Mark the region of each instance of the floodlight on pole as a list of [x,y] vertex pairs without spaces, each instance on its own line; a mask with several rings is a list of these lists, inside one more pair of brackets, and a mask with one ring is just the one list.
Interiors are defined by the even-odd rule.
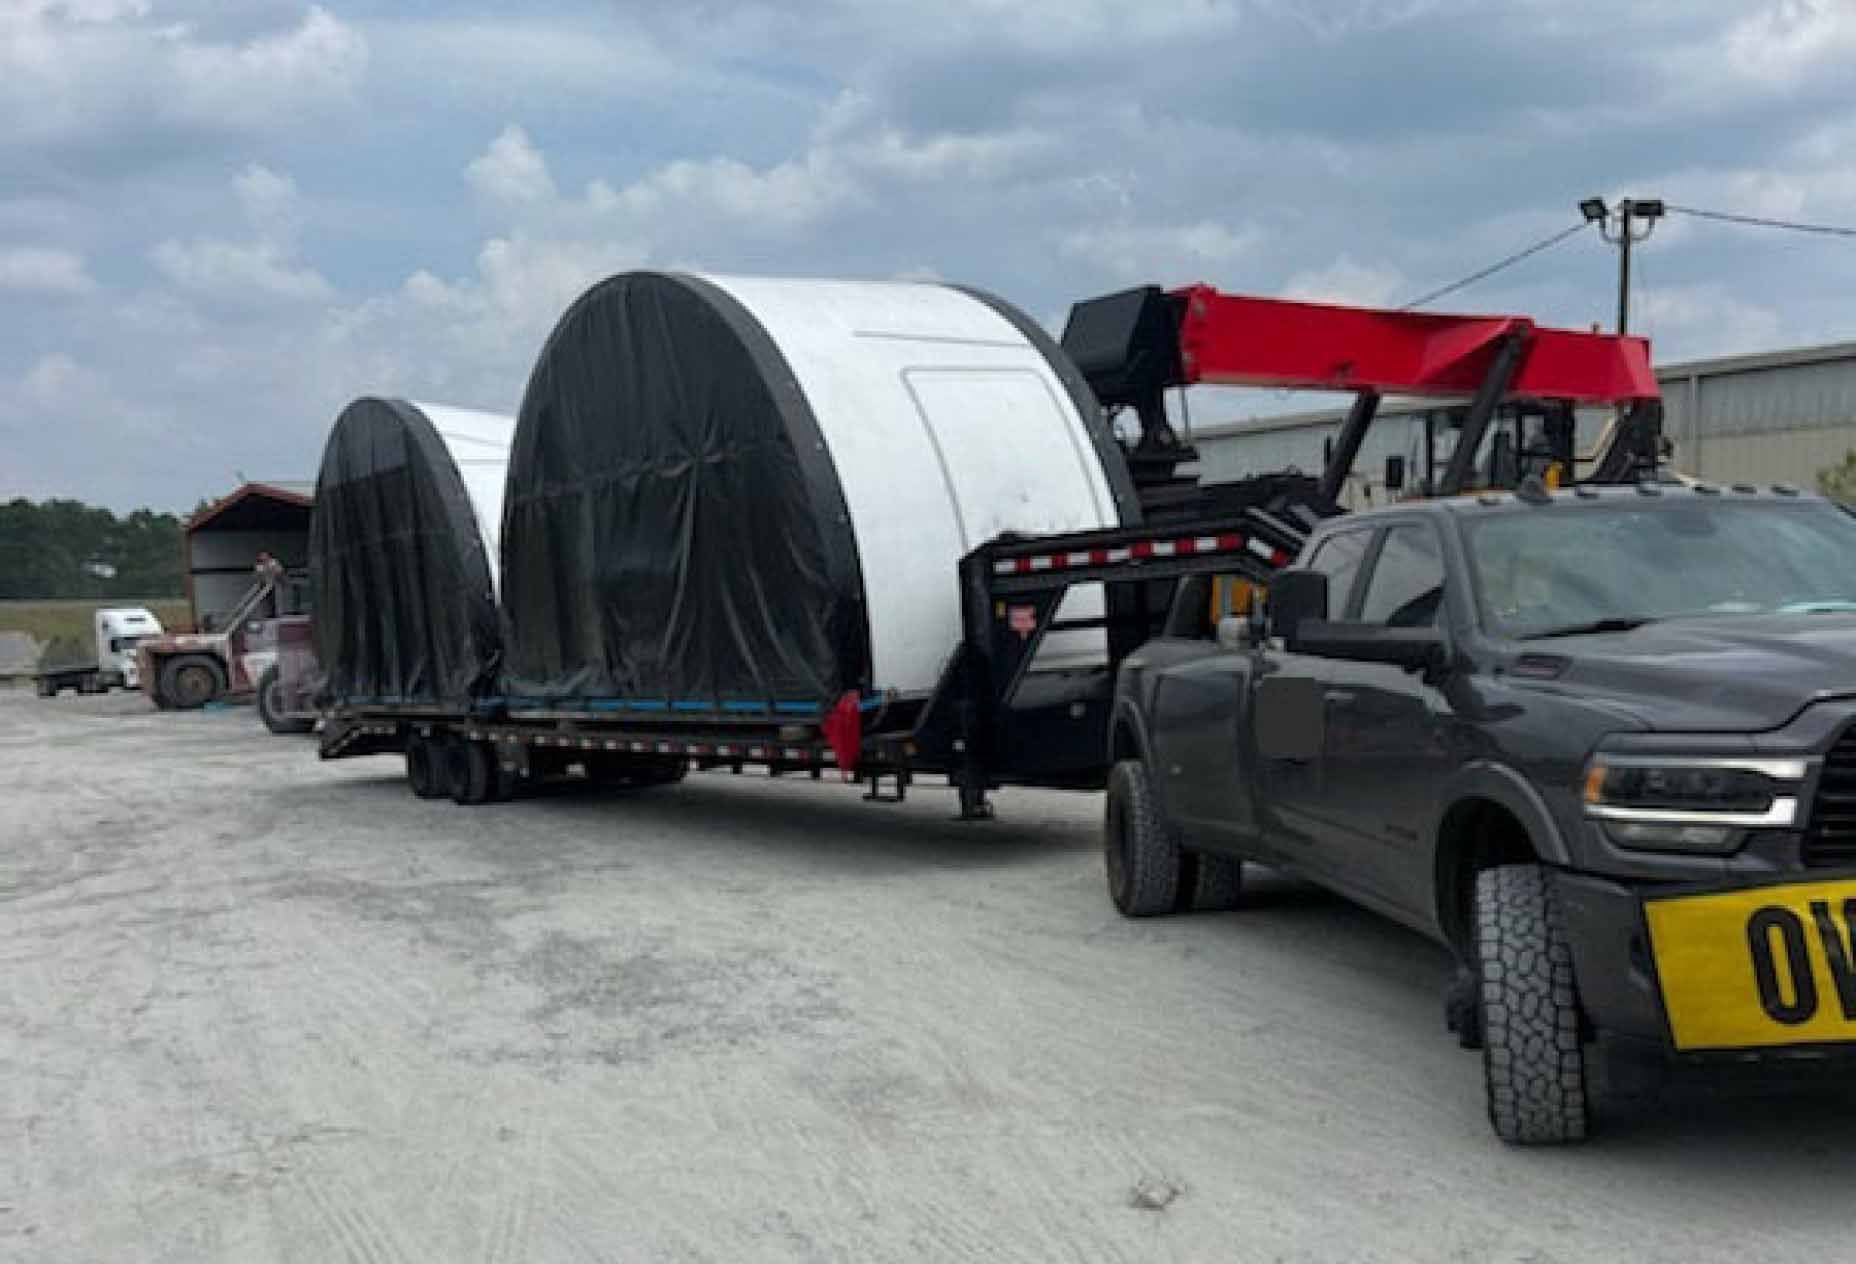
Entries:
[[[1577,204],[1587,222],[1596,224],[1604,241],[1619,246],[1620,258],[1617,332],[1621,335],[1627,332],[1628,324],[1631,249],[1633,245],[1647,240],[1653,231],[1655,221],[1663,217],[1666,208],[1662,199],[1621,199],[1616,209],[1617,225],[1615,236],[1610,225],[1611,214],[1602,198],[1587,198]],[[1635,228],[1637,223],[1644,225],[1640,235]]]

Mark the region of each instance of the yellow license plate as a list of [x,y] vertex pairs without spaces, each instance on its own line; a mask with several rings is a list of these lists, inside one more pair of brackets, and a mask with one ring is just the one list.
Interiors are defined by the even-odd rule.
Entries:
[[1734,1049],[1856,1040],[1856,880],[1792,884],[1646,900],[1646,917],[1665,1008],[1677,1049]]

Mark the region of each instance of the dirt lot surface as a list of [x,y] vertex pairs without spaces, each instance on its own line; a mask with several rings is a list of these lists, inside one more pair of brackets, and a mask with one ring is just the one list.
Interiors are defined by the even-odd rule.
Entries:
[[1572,1152],[1504,1151],[1481,1118],[1479,1066],[1440,1030],[1441,953],[1417,938],[1337,901],[1272,880],[1238,913],[1128,923],[1102,893],[1094,796],[1003,793],[997,823],[958,826],[946,791],[922,792],[903,808],[865,804],[846,787],[713,774],[646,796],[576,794],[474,809],[412,799],[389,758],[319,765],[310,740],[268,737],[248,710],[159,716],[133,695],[50,700],[0,690],[0,1258],[43,1261],[1068,1260],[1680,1261],[1850,1258],[1851,1096],[1824,1090],[1726,1099],[1701,1088],[1605,1117],[1602,1139]]

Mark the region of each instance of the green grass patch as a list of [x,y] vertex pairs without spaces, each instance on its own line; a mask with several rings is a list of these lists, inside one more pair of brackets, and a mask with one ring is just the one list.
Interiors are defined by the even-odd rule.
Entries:
[[73,599],[0,601],[0,632],[17,631],[27,633],[43,645],[59,638],[69,638],[86,647],[94,648],[93,614],[96,609],[118,607],[147,607],[167,631],[186,630],[191,622],[185,600],[164,598],[160,599]]

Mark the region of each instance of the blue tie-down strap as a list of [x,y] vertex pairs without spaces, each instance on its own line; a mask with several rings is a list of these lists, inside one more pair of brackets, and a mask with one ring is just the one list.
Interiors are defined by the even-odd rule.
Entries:
[[[583,698],[557,698],[511,697],[494,701],[512,711],[548,709],[559,711],[577,710],[602,713],[674,714],[684,716],[719,714],[735,717],[747,716],[820,717],[827,708],[814,701],[775,701],[740,699],[650,699],[605,697]],[[879,693],[860,699],[860,710],[865,713],[876,711],[883,705],[884,695]]]

